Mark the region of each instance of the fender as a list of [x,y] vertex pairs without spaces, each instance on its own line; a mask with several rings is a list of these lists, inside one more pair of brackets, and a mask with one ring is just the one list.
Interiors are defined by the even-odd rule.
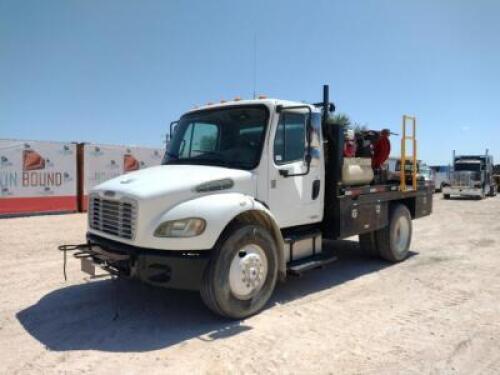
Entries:
[[[153,220],[149,224],[145,232],[146,236],[142,238],[141,246],[162,250],[209,250],[215,245],[219,237],[228,224],[240,215],[246,212],[257,211],[267,218],[271,233],[275,239],[279,250],[280,264],[282,261],[284,248],[281,233],[274,217],[270,211],[261,203],[257,201],[251,196],[234,192],[228,192],[203,196],[180,203]],[[166,221],[188,218],[191,217],[198,217],[206,220],[206,227],[204,231],[201,235],[193,237],[181,238],[154,237],[153,234],[158,225]]]

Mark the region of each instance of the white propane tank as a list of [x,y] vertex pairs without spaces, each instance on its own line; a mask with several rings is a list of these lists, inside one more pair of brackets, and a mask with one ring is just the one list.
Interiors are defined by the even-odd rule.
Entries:
[[344,185],[364,185],[369,184],[373,180],[374,176],[373,170],[371,164],[371,158],[353,157],[344,157],[344,161],[342,171],[342,181]]

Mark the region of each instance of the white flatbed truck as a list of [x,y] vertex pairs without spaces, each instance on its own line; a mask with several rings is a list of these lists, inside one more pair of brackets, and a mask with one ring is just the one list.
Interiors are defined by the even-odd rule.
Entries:
[[366,183],[360,186],[346,186],[342,181],[344,128],[329,121],[335,106],[329,100],[328,86],[324,86],[322,103],[310,104],[272,99],[235,100],[191,110],[171,125],[172,137],[162,165],[130,173],[105,182],[92,190],[89,197],[87,245],[78,254],[84,271],[92,274],[96,265],[118,276],[136,278],[146,283],[162,287],[199,290],[206,305],[217,314],[234,319],[245,318],[261,310],[269,299],[278,280],[285,281],[288,275],[301,273],[324,265],[334,260],[336,256],[322,248],[322,239],[341,239],[359,234],[361,248],[394,263],[407,258],[412,235],[412,220],[430,214],[432,210],[432,186]]

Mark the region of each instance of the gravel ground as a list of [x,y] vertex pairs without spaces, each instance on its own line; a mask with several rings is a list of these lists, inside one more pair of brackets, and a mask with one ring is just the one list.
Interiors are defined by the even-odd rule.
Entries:
[[478,201],[460,200],[444,201],[436,194],[434,214],[415,222],[411,257],[401,264],[392,265],[362,256],[355,241],[340,241],[327,244],[338,249],[339,262],[279,285],[268,308],[258,315],[240,322],[228,322],[213,316],[202,304],[197,293],[163,290],[132,282],[104,279],[88,281],[80,271],[78,261],[69,257],[67,283],[62,277],[62,254],[55,249],[58,244],[83,242],[85,230],[85,216],[81,214],[31,217],[0,220],[0,266],[3,276],[0,280],[0,373],[112,373],[208,373],[212,374],[257,373],[321,373],[500,374],[500,197]]

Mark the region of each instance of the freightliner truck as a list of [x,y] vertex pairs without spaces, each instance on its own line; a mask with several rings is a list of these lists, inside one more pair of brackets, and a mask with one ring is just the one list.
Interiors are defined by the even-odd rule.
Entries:
[[415,183],[375,183],[370,170],[366,179],[352,177],[371,164],[344,160],[344,127],[331,121],[334,108],[325,85],[322,102],[314,104],[263,98],[232,101],[204,106],[187,112],[171,125],[172,136],[162,165],[130,173],[105,182],[92,190],[89,199],[87,243],[79,247],[78,257],[82,259],[82,270],[94,275],[96,265],[115,275],[135,278],[152,285],[171,288],[199,290],[204,303],[216,314],[235,319],[245,318],[261,310],[269,299],[278,281],[285,281],[287,277],[320,267],[334,260],[334,254],[322,246],[323,239],[336,240],[358,235],[363,249],[390,262],[399,262],[407,257],[412,236],[412,220],[430,214],[432,210],[432,187]]
[[453,153],[454,168],[449,182],[443,185],[443,195],[444,199],[448,199],[452,196],[469,197],[473,197],[479,199],[483,199],[487,196],[495,196],[497,193],[497,188],[494,176],[494,170],[493,156],[487,152],[483,155],[467,155],[457,156]]

